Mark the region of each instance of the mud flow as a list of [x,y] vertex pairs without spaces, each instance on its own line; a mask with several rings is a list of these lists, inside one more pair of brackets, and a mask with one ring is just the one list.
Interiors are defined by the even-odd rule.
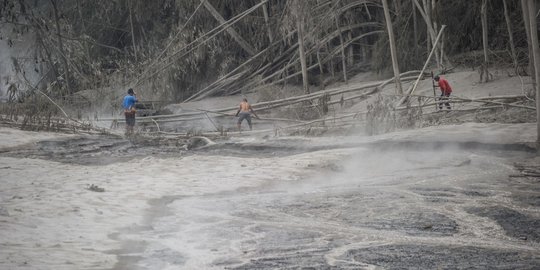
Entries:
[[58,140],[42,141],[30,146],[5,152],[1,155],[20,158],[30,158],[45,159],[65,163],[87,165],[104,165],[119,162],[125,162],[135,158],[141,158],[150,155],[155,155],[163,157],[174,157],[182,155],[183,150],[175,145],[170,146],[149,141],[143,142],[126,140],[122,138],[107,136],[94,136],[63,140]]
[[414,269],[536,269],[540,263],[540,197],[539,178],[522,176],[514,163],[533,158],[532,149],[523,145],[504,145],[458,142],[443,142],[421,143],[408,141],[363,143],[339,142],[314,143],[306,140],[288,139],[249,141],[218,141],[214,144],[198,144],[190,148],[188,141],[126,139],[106,136],[40,142],[30,147],[3,152],[4,156],[44,159],[67,163],[96,166],[151,156],[176,159],[195,154],[221,158],[229,156],[266,160],[285,158],[296,163],[295,155],[342,149],[351,150],[349,157],[331,164],[310,166],[315,173],[296,182],[273,179],[262,185],[225,192],[185,196],[172,193],[149,202],[142,224],[127,227],[111,233],[110,238],[121,243],[122,249],[108,251],[119,259],[115,269],[243,269]]
[[105,135],[101,136],[86,136],[72,139],[41,141],[33,145],[17,149],[11,149],[0,153],[5,156],[21,158],[34,158],[51,160],[66,163],[86,165],[102,165],[120,162],[125,162],[135,158],[143,158],[149,156],[153,156],[161,158],[172,158],[195,154],[225,156],[248,157],[281,157],[324,150],[354,148],[369,148],[375,151],[410,150],[429,149],[441,151],[448,148],[463,149],[482,152],[489,152],[496,155],[505,155],[511,152],[533,153],[535,149],[529,146],[521,144],[491,144],[471,142],[433,142],[395,141],[381,141],[370,143],[337,142],[322,144],[313,144],[305,140],[290,138],[285,139],[253,141],[240,141],[218,140],[213,145],[201,140],[189,139],[152,138],[136,137],[128,139]]
[[535,269],[540,263],[540,215],[535,207],[540,204],[540,191],[537,178],[508,177],[516,172],[510,160],[525,160],[533,156],[529,147],[521,145],[499,145],[468,143],[435,142],[428,147],[424,144],[410,142],[314,145],[300,140],[281,140],[277,142],[259,142],[255,143],[223,142],[213,146],[185,152],[187,154],[268,158],[342,148],[353,148],[355,153],[348,159],[327,167],[314,177],[292,182],[274,181],[263,186],[244,188],[229,192],[191,196],[177,196],[173,194],[151,202],[145,224],[135,227],[128,227],[114,234],[119,239],[132,239],[124,243],[125,249],[110,251],[120,259],[115,269],[142,269],[171,266],[182,269],[411,269]]
[[50,160],[65,163],[97,166],[143,158],[149,156],[161,158],[172,158],[195,154],[206,155],[248,157],[260,157],[287,156],[320,150],[350,147],[342,145],[312,146],[294,139],[256,143],[234,142],[223,140],[211,145],[204,141],[195,139],[177,139],[136,137],[128,139],[110,136],[89,136],[72,139],[41,141],[29,146],[22,148],[6,150],[1,155],[20,158],[33,158]]

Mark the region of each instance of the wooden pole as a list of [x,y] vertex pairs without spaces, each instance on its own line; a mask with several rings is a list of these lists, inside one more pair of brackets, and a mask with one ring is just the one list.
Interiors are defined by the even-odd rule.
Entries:
[[[434,95],[434,98],[435,102],[437,98],[436,91],[436,86],[435,84],[433,71],[431,71],[432,87]],[[438,109],[438,105],[439,104],[435,103],[435,111],[439,110]]]
[[400,74],[399,69],[397,55],[395,42],[392,24],[388,5],[387,0],[382,0],[385,17],[386,22],[387,26],[390,45],[390,48],[393,68],[395,79],[396,86],[397,88],[398,94],[403,94],[403,91],[399,75]]

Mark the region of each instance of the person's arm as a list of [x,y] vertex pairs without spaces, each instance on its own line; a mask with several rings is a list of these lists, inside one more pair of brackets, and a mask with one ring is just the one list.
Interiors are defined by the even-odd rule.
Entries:
[[240,105],[235,115],[236,116],[238,116],[241,110],[241,105]]
[[260,118],[258,116],[252,108],[250,105],[250,108],[249,108],[252,114],[258,119]]

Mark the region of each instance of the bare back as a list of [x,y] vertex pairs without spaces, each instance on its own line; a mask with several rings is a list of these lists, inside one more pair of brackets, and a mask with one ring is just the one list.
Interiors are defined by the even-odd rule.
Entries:
[[242,101],[240,104],[240,112],[250,112],[251,106],[248,102]]

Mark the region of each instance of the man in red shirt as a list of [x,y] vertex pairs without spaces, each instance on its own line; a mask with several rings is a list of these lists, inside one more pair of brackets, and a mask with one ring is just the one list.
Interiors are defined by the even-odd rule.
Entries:
[[434,80],[438,82],[438,87],[440,88],[441,92],[441,96],[439,100],[441,101],[439,104],[439,109],[442,110],[443,104],[449,109],[447,110],[451,110],[451,107],[449,101],[448,103],[448,98],[449,98],[452,91],[452,89],[449,84],[448,81],[443,78],[442,77],[441,79],[439,75],[434,76]]

